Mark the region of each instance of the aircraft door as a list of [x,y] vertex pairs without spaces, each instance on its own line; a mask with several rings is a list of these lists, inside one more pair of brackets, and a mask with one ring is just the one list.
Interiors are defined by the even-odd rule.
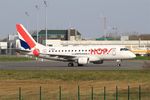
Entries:
[[115,56],[116,54],[116,48],[112,48],[112,55]]

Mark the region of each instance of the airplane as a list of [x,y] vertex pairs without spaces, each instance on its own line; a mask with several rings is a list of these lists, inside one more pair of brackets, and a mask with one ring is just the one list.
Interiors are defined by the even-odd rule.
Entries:
[[148,56],[150,53],[150,49],[145,47],[138,47],[136,48],[132,48],[130,49],[135,55],[140,56]]
[[83,46],[85,45],[70,46],[54,47],[46,46],[36,42],[25,28],[22,24],[16,24],[16,29],[19,37],[20,45],[19,51],[24,54],[33,56],[45,59],[53,60],[58,61],[68,62],[68,66],[73,68],[74,64],[77,64],[78,66],[82,66],[90,63],[97,64],[101,64],[106,60],[116,60],[117,62],[117,66],[121,66],[121,61],[125,59],[132,59],[136,57],[137,56],[128,49],[123,46],[111,45],[89,45]]

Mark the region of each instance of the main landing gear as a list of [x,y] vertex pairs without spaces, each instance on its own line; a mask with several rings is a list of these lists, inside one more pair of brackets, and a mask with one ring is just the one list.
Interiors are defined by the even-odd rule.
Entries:
[[[68,63],[68,67],[74,67],[74,63],[73,62],[69,62],[71,63]],[[82,64],[78,64],[77,62],[77,66],[85,66]]]
[[72,62],[70,63],[68,63],[68,67],[73,67],[74,65]]

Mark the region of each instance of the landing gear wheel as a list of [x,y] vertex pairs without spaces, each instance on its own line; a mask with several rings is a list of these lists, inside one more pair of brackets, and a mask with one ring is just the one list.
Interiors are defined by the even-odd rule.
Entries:
[[75,65],[72,63],[68,63],[68,67],[73,67]]
[[121,67],[121,64],[119,63],[118,62],[117,67]]

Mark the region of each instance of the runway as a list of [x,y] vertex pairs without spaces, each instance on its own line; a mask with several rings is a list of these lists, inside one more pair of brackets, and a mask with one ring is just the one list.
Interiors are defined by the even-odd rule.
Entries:
[[68,67],[68,63],[64,62],[48,61],[33,61],[17,62],[0,62],[0,70],[119,70],[117,69],[124,70],[137,70],[149,68],[148,69],[150,68],[150,61],[146,60],[145,61],[141,60],[124,60],[126,61],[122,61],[122,66],[120,67],[116,67],[116,62],[114,61],[106,61],[102,64],[88,64],[84,66],[80,66]]

